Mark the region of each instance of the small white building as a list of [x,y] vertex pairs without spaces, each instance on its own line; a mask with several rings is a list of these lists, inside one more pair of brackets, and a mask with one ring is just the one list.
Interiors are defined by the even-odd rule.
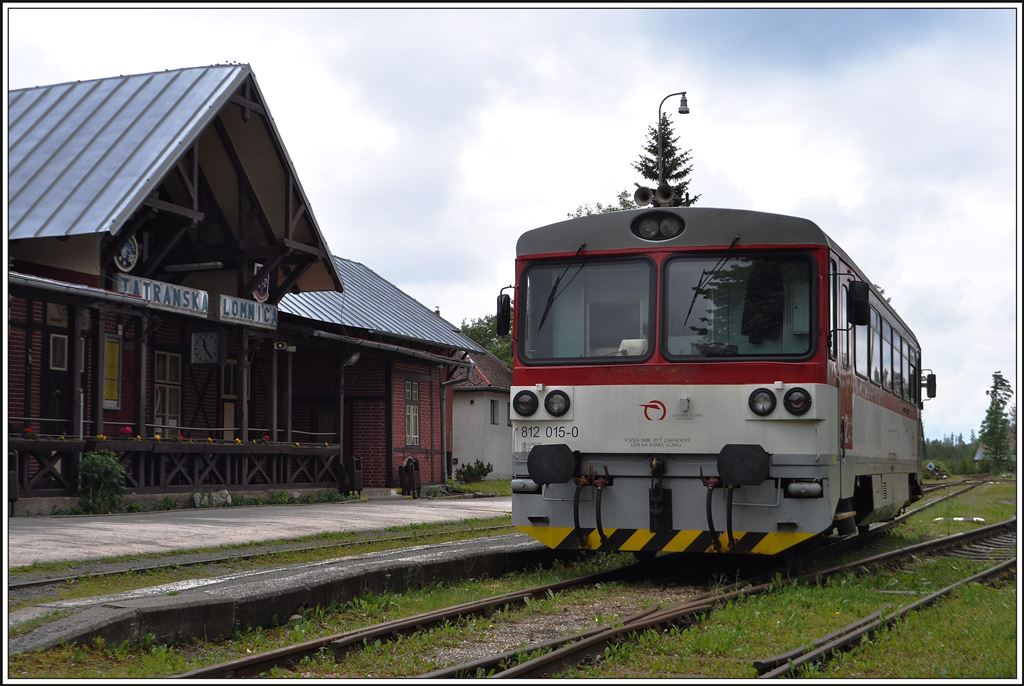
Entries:
[[465,370],[460,369],[455,376],[463,379],[454,385],[452,475],[463,465],[472,464],[478,459],[485,464],[489,463],[494,467],[487,479],[510,479],[513,471],[510,408],[511,371],[502,360],[489,353],[474,353],[469,354],[473,364],[467,379]]

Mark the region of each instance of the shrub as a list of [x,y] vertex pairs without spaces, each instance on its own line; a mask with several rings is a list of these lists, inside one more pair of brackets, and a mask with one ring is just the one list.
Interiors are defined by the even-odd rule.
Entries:
[[78,488],[82,512],[90,514],[103,514],[119,511],[124,488],[124,471],[116,453],[108,450],[86,452],[81,462],[78,473]]
[[455,473],[455,478],[459,481],[466,483],[481,481],[490,473],[494,470],[491,463],[484,464],[478,459],[472,464],[465,464],[460,466]]

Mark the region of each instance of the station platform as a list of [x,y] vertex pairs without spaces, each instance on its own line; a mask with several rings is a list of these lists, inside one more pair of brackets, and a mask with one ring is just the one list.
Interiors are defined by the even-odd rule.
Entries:
[[7,569],[47,562],[92,560],[106,557],[180,551],[194,548],[241,544],[295,538],[328,532],[368,531],[412,524],[440,523],[500,516],[511,513],[511,496],[468,498],[411,498],[391,495],[383,490],[362,500],[337,503],[247,506],[159,511],[95,516],[90,515],[35,517],[7,517]]
[[[228,637],[236,628],[279,625],[304,608],[341,602],[365,593],[396,592],[442,581],[502,573],[549,563],[567,554],[552,551],[522,534],[503,534],[497,536],[351,556],[294,566],[207,578],[102,597],[52,602],[18,611],[9,624],[60,610],[67,615],[9,640],[8,651],[14,653],[49,648],[64,642],[88,642],[98,636],[115,643],[152,634],[162,642],[183,642],[199,637]],[[10,569],[40,561],[87,561],[112,556],[187,550],[203,547],[287,539],[330,531],[368,531],[418,523],[443,523],[500,516],[511,512],[511,497],[423,498],[384,497],[334,504],[256,506],[95,516],[21,517],[7,518]]]

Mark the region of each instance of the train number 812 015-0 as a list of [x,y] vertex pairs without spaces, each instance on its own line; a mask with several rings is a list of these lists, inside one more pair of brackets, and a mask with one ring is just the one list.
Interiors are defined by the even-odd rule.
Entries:
[[521,438],[557,438],[561,439],[568,438],[579,438],[580,434],[579,428],[575,426],[568,427],[564,426],[549,426],[544,427],[536,426],[523,426],[518,429]]

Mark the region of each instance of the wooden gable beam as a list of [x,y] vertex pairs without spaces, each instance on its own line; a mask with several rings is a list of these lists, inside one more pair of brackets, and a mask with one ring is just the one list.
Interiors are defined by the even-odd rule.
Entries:
[[316,258],[311,257],[301,263],[296,265],[286,276],[284,281],[278,286],[272,285],[270,297],[267,302],[275,305],[286,295],[302,276],[315,262]]
[[[219,120],[215,119],[213,123],[214,128],[224,148],[245,193],[245,197],[240,196],[240,202],[248,201],[252,203],[252,208],[256,211],[259,222],[269,242],[275,242],[277,238],[274,234],[269,221],[250,180],[246,174],[236,150],[225,127]],[[242,224],[239,228],[240,237],[244,230],[244,225],[248,213],[244,207],[240,212],[239,219]]]

